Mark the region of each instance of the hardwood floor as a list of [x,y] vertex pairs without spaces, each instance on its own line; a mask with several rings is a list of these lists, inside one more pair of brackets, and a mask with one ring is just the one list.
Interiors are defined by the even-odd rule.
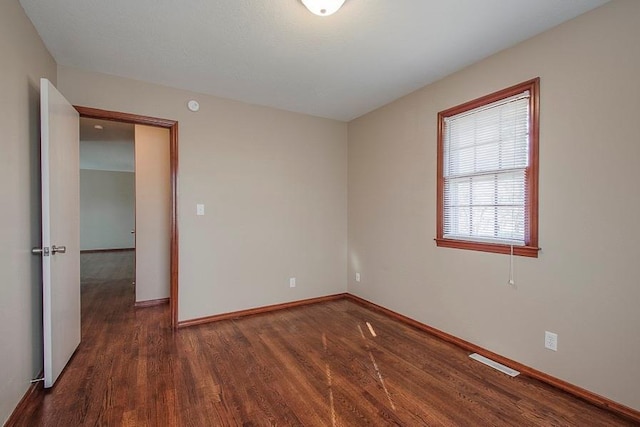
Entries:
[[167,305],[138,309],[133,308],[132,253],[83,254],[82,317],[83,339],[78,351],[52,391],[40,395],[28,408],[18,426],[69,426],[90,425],[135,426],[383,426],[621,426],[634,424],[527,377],[512,378],[469,359],[465,351],[348,300],[340,300],[171,331]]

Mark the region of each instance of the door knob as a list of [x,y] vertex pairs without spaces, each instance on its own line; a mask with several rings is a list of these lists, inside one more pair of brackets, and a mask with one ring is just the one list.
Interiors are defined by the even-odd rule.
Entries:
[[130,232],[131,234],[135,234],[135,230],[132,229]]
[[52,245],[51,250],[52,254],[61,253],[66,253],[66,246],[60,246]]

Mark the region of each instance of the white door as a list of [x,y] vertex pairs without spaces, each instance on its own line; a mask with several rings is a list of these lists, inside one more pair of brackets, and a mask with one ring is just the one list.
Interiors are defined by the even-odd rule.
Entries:
[[52,387],[81,341],[80,319],[79,185],[79,119],[77,111],[57,90],[47,79],[41,79],[41,162],[42,184],[42,243],[43,291],[44,378],[45,388]]

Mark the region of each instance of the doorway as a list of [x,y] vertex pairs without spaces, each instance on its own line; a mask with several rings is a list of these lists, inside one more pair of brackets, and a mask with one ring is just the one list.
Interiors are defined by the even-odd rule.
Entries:
[[75,106],[81,118],[95,119],[161,128],[168,130],[169,138],[169,184],[170,190],[169,203],[170,207],[169,218],[169,256],[170,260],[169,273],[169,299],[171,323],[172,328],[176,328],[178,321],[177,303],[178,293],[178,243],[177,214],[177,177],[178,155],[178,122],[170,120],[111,111],[96,109],[87,107]]
[[115,251],[135,250],[135,241],[133,232],[135,225],[135,127],[131,124],[94,119],[80,118],[80,248],[82,252]]
[[119,294],[113,289],[101,289],[106,287],[113,288],[121,288],[122,301],[130,300],[130,305],[134,304],[136,288],[131,285],[135,283],[135,238],[134,234],[136,209],[135,156],[135,130],[134,125],[126,123],[85,118],[80,118],[79,123],[80,133],[79,159],[80,195],[80,263],[81,303],[83,318],[93,296],[112,305]]

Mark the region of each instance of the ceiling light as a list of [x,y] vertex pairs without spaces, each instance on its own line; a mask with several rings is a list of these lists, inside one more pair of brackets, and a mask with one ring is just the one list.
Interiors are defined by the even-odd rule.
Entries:
[[344,4],[345,0],[301,0],[302,2],[309,11],[319,16],[328,16],[334,13],[340,9],[340,7]]
[[96,125],[98,124],[94,125],[94,128],[98,130],[103,130],[103,126],[101,125]]

